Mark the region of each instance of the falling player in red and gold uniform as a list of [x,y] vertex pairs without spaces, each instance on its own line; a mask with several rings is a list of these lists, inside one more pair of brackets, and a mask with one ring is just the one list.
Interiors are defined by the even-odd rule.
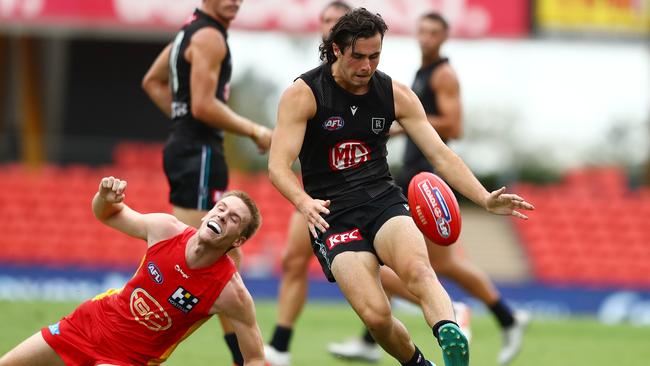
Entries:
[[259,210],[249,196],[242,192],[232,191],[223,196],[205,216],[200,227],[195,229],[181,222],[173,216],[160,213],[142,214],[133,210],[123,203],[126,181],[109,177],[102,179],[92,205],[95,216],[103,223],[127,234],[147,241],[148,248],[140,266],[131,280],[121,290],[111,290],[83,303],[73,312],[56,323],[44,328],[17,346],[0,359],[0,365],[156,365],[165,361],[177,345],[213,315],[218,313],[228,318],[234,326],[246,365],[264,365],[263,345],[252,299],[226,252],[241,245],[254,234],[260,224]]

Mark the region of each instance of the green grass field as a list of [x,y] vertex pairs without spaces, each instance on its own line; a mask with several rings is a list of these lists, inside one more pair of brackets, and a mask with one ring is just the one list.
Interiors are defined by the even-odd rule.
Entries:
[[[529,329],[523,351],[513,365],[542,366],[574,365],[597,366],[639,366],[650,365],[650,328],[626,326],[605,326],[592,319],[584,318],[575,318],[567,321],[534,321]],[[335,359],[326,354],[325,345],[328,341],[344,339],[361,333],[360,323],[353,312],[344,303],[311,303],[307,307],[295,331],[292,347],[293,365],[301,366],[340,365],[356,364]],[[0,354],[4,354],[15,345],[45,325],[56,322],[61,316],[70,312],[77,304],[73,303],[18,302],[0,302]],[[230,360],[223,342],[218,322],[213,318],[178,347],[166,365],[230,365]],[[473,365],[494,365],[500,341],[500,335],[494,321],[487,317],[473,317],[472,322],[473,339],[471,359]],[[426,356],[442,366],[438,348],[434,343],[430,330],[420,316],[400,312],[396,315],[403,321]],[[275,304],[270,302],[258,302],[258,321],[266,341],[269,337],[273,326],[275,314]],[[399,365],[386,354],[379,365]]]

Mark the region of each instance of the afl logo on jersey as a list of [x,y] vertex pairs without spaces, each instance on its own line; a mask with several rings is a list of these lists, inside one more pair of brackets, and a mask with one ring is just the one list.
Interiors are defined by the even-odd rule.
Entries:
[[355,168],[370,160],[370,149],[366,144],[361,141],[355,140],[348,140],[340,142],[330,149],[329,160],[330,168],[334,171]]
[[345,123],[342,117],[334,116],[327,119],[327,120],[323,122],[323,128],[328,131],[335,131],[340,129],[344,127]]
[[152,262],[147,263],[147,268],[150,276],[153,281],[158,284],[162,284],[164,280],[163,276],[161,272],[157,266]]

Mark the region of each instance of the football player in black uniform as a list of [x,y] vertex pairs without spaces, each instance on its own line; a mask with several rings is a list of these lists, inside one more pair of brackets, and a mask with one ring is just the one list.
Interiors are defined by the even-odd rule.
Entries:
[[[279,285],[276,324],[269,343],[265,348],[266,357],[271,366],[291,366],[290,346],[294,325],[301,313],[307,298],[308,284],[308,268],[312,258],[312,254],[307,223],[299,211],[295,211],[289,222],[286,244],[282,256],[282,277]],[[349,5],[341,1],[332,1],[325,6],[320,14],[320,28],[323,41],[328,36],[331,29],[341,16],[352,9]]]
[[[428,120],[445,143],[449,140],[459,138],[462,130],[460,87],[457,75],[446,57],[441,56],[440,49],[448,36],[448,23],[439,13],[427,13],[420,18],[417,29],[417,37],[422,57],[421,67],[416,73],[412,88],[422,104]],[[458,244],[453,246],[438,246],[425,238],[431,264],[437,274],[453,280],[469,293],[483,302],[497,320],[502,330],[503,342],[498,358],[499,364],[507,364],[514,358],[521,348],[524,331],[530,319],[529,313],[522,310],[512,311],[485,272],[458,253]],[[396,176],[396,183],[401,187],[404,194],[408,192],[408,184],[416,174],[422,171],[434,172],[433,167],[411,138],[407,137],[407,141],[401,170]],[[378,360],[380,353],[371,335],[366,331],[362,337],[339,343],[333,343],[328,346],[328,350],[337,357],[358,359],[368,361]],[[408,292],[394,272],[383,267],[381,273],[382,285],[387,292],[417,303],[417,299]],[[456,315],[462,329],[469,338],[469,330],[462,327],[460,316],[468,317],[469,309],[463,309],[461,304],[454,303]],[[404,132],[398,123],[391,127],[391,135],[400,134]]]
[[[417,97],[410,89],[377,70],[386,26],[381,17],[359,7],[340,18],[321,47],[321,57],[326,63],[300,76],[284,93],[279,104],[277,124],[269,161],[269,171],[272,182],[297,208],[304,215],[311,233],[312,247],[328,279],[336,282],[344,295],[380,345],[403,365],[430,365],[412,341],[404,326],[391,315],[390,306],[379,279],[379,265],[385,264],[395,271],[408,290],[417,297],[426,319],[443,351],[446,366],[469,365],[469,349],[467,341],[455,322],[451,302],[430,265],[424,240],[409,214],[405,198],[388,171],[386,143],[392,121],[397,120],[443,177],[461,193],[489,211],[494,213],[526,218],[518,209],[533,209],[532,205],[515,194],[505,194],[505,187],[491,193],[487,192],[457,155],[444,144],[429,122]],[[300,157],[304,189],[290,168],[296,157]]]

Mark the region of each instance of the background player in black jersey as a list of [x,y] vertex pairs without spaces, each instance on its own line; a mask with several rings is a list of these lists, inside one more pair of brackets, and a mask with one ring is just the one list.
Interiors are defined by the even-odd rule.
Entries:
[[[448,23],[439,13],[427,13],[420,18],[417,29],[417,39],[421,50],[422,64],[416,74],[412,89],[420,100],[430,123],[444,142],[460,137],[462,128],[460,90],[457,76],[447,59],[440,55],[440,48],[448,37]],[[499,364],[505,364],[511,361],[521,348],[524,330],[529,320],[529,313],[521,311],[514,313],[503,301],[498,291],[485,272],[458,253],[459,243],[453,246],[438,246],[425,238],[430,261],[436,273],[454,280],[468,292],[482,301],[491,311],[500,325],[503,333],[503,346],[498,357]],[[413,176],[422,171],[434,171],[432,166],[413,141],[407,135],[407,144],[401,170],[395,180],[404,193],[408,192],[408,185]],[[367,355],[375,352],[377,347],[372,338],[366,331],[361,339],[355,339],[342,343],[331,344],[328,349],[338,357],[368,360]],[[394,272],[384,267],[381,271],[382,285],[388,294],[393,294],[417,303],[417,298],[408,292]],[[398,123],[391,126],[391,134],[400,134],[405,132]]]
[[[271,130],[237,114],[227,106],[232,69],[230,53],[227,41],[227,29],[236,16],[242,0],[203,0],[201,6],[181,29],[173,41],[158,56],[144,77],[142,86],[154,103],[174,121],[164,151],[164,169],[170,185],[170,201],[173,206],[173,214],[184,223],[199,228],[202,219],[227,188],[228,173],[223,150],[223,131],[250,137],[262,153],[270,147]],[[242,365],[243,361],[232,326],[222,319],[226,341],[232,353],[235,364]],[[241,260],[241,251],[238,249],[228,252],[238,265]]]
[[[447,366],[467,365],[470,361],[467,341],[455,322],[450,299],[438,280],[428,260],[425,242],[406,209],[406,200],[391,178],[386,160],[388,131],[393,120],[398,120],[442,176],[461,193],[492,213],[528,218],[516,209],[534,209],[518,195],[505,194],[505,187],[489,194],[458,156],[445,145],[430,124],[416,95],[407,87],[376,70],[382,49],[383,35],[387,28],[381,17],[360,8],[347,13],[338,21],[321,47],[321,56],[327,63],[302,75],[284,93],[279,104],[277,126],[269,160],[269,169],[272,182],[298,209],[306,218],[311,235],[312,247],[328,279],[337,282],[343,294],[381,346],[404,365],[430,365],[411,340],[406,328],[391,315],[390,306],[379,280],[379,264],[385,264],[394,270],[409,290],[418,298],[426,320],[443,350],[443,358]],[[291,165],[300,154],[304,190],[291,170]]]
[[[292,216],[289,223],[287,239],[282,258],[282,278],[279,286],[276,325],[271,339],[265,350],[267,361],[273,366],[287,366],[291,365],[289,348],[294,325],[303,309],[307,297],[308,281],[308,269],[312,254],[306,220],[297,210]],[[338,20],[342,16],[352,8],[346,3],[341,1],[334,1],[327,4],[320,13],[320,29],[323,40],[327,37],[332,27]]]

